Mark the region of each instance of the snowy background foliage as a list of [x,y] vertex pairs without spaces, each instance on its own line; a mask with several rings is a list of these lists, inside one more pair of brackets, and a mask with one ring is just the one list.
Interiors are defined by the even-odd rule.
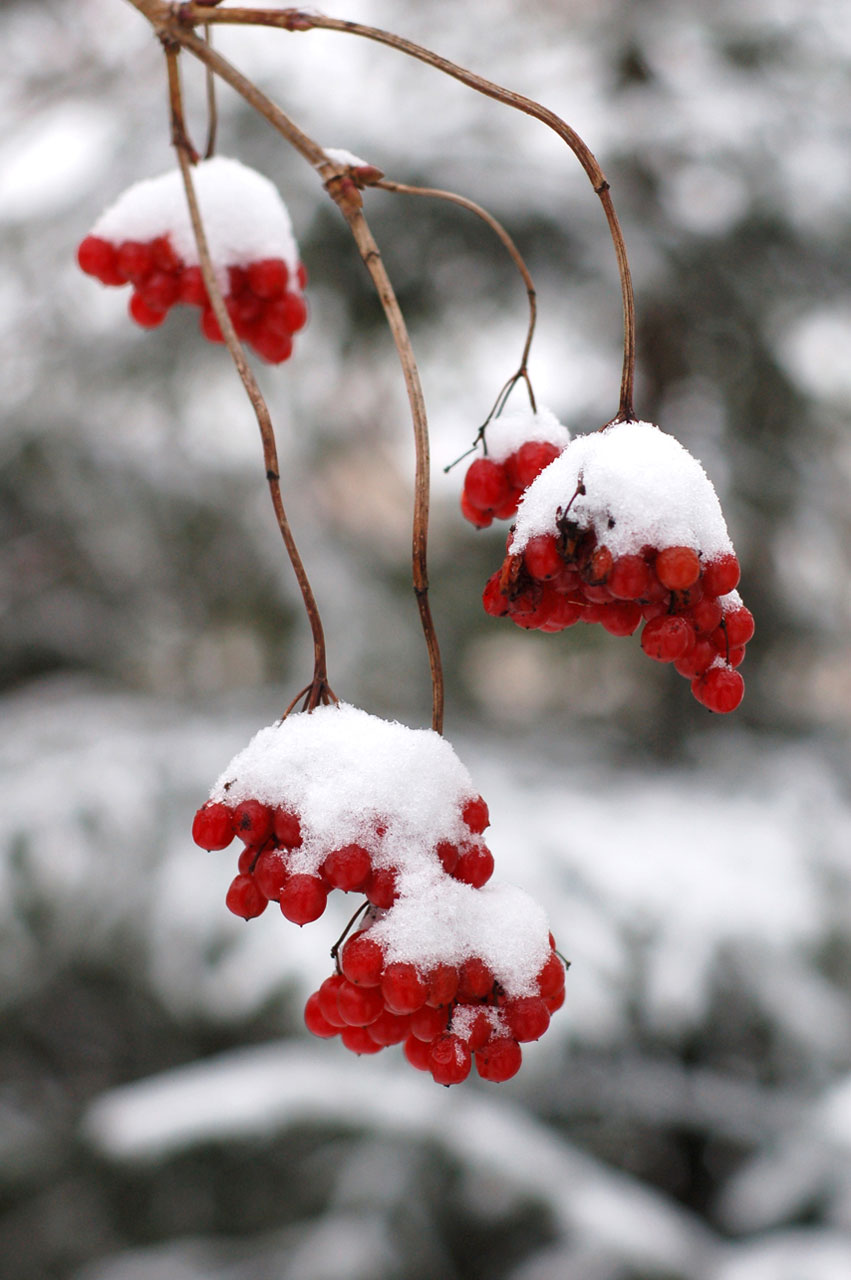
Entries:
[[[222,906],[234,859],[192,846],[191,816],[226,763],[307,679],[310,645],[267,498],[254,420],[222,351],[200,341],[188,311],[148,334],[125,321],[125,299],[78,272],[73,249],[121,188],[171,165],[160,55],[142,20],[120,0],[12,2],[2,6],[0,187],[2,388],[2,833],[0,847],[0,1256],[10,1280],[836,1280],[851,1275],[851,886],[849,555],[851,271],[851,14],[843,0],[465,0],[343,0],[330,11],[396,29],[556,109],[584,135],[610,179],[634,268],[639,324],[638,409],[697,454],[717,487],[744,570],[742,593],[757,617],[744,705],[726,724],[694,705],[685,682],[642,658],[637,643],[589,634],[529,635],[483,615],[478,593],[502,555],[504,530],[473,531],[456,512],[461,473],[441,470],[466,448],[523,346],[524,290],[486,230],[460,210],[373,193],[366,208],[412,327],[434,433],[433,599],[451,687],[446,731],[491,807],[497,872],[545,902],[559,944],[572,960],[566,1005],[510,1083],[441,1089],[403,1064],[396,1049],[370,1061],[306,1036],[299,1009],[328,966],[327,947],[348,903],[301,931],[267,915],[245,926]],[[311,320],[290,365],[259,371],[279,428],[285,496],[321,602],[334,687],[349,701],[418,726],[428,721],[427,671],[407,576],[412,447],[396,359],[346,229],[304,165],[223,91],[220,149],[260,168],[285,191],[310,278]],[[379,48],[337,36],[228,33],[216,43],[326,145],[350,149],[397,179],[454,188],[490,206],[517,239],[537,278],[541,319],[531,369],[538,395],[575,433],[594,429],[617,409],[620,308],[613,257],[598,203],[572,157],[540,126]],[[203,132],[203,80],[186,68],[194,128]]]

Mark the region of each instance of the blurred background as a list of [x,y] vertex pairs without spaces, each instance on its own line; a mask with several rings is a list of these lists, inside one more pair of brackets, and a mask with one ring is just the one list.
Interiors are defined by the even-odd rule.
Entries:
[[[505,527],[476,533],[458,514],[463,454],[521,353],[527,317],[524,286],[487,228],[461,209],[374,191],[365,206],[410,325],[431,419],[433,463],[432,598],[449,680],[446,730],[490,805],[497,872],[545,902],[559,946],[572,961],[565,1006],[512,1082],[442,1090],[407,1066],[397,1048],[368,1061],[306,1035],[300,1012],[353,905],[345,900],[304,931],[267,914],[245,926],[223,908],[235,854],[205,854],[190,842],[191,817],[228,761],[311,677],[311,643],[268,499],[256,423],[225,352],[199,339],[196,313],[179,309],[154,333],[127,321],[125,291],[105,289],[76,269],[75,246],[126,185],[172,166],[161,51],[138,13],[120,0],[5,2],[0,8],[2,306],[0,576],[3,819],[0,846],[0,1251],[9,1280],[838,1280],[851,1275],[851,901],[849,490],[851,475],[851,11],[842,0],[396,0],[340,0],[329,12],[396,30],[556,110],[587,140],[609,178],[633,267],[638,316],[637,409],[697,454],[717,487],[743,567],[742,595],[757,617],[742,708],[726,720],[704,712],[675,673],[643,659],[638,644],[577,628],[558,637],[524,633],[482,613],[479,592],[501,557]],[[309,276],[310,321],[288,365],[257,368],[277,425],[286,503],[323,612],[333,687],[345,700],[418,727],[431,721],[427,667],[408,575],[413,450],[401,374],[368,279],[340,218],[306,165],[230,92],[219,91],[219,151],[260,168],[286,195]],[[341,35],[216,30],[215,43],[323,145],[348,149],[398,180],[450,187],[487,205],[516,238],[536,281],[541,319],[530,366],[536,394],[574,433],[594,430],[617,411],[622,313],[614,257],[599,202],[569,151],[544,127],[388,50]],[[192,129],[205,135],[204,77],[184,67]]]

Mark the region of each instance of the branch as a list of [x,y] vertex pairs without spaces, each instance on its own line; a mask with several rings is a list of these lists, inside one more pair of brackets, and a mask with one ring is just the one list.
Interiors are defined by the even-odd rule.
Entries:
[[[212,10],[202,5],[186,3],[179,8],[181,21],[188,24],[206,22],[235,25],[262,25],[289,31],[329,30],[359,36],[387,46],[416,59],[456,79],[474,90],[533,117],[550,127],[565,141],[583,168],[601,202],[614,246],[621,286],[624,330],[624,353],[617,420],[634,421],[633,400],[635,360],[635,331],[634,298],[626,247],[611,197],[609,184],[595,157],[583,140],[564,120],[535,100],[509,90],[470,71],[422,46],[389,32],[351,21],[336,19],[298,9],[272,10],[235,8]],[[153,0],[129,0],[138,7]]]
[[165,44],[172,122],[172,138],[181,172],[202,274],[214,314],[256,416],[261,436],[266,474],[277,522],[299,586],[312,633],[314,650],[314,674],[304,709],[311,710],[320,703],[337,700],[328,683],[325,640],[320,615],[311,586],[292,533],[282,500],[275,435],[269,411],[234,328],[215,275],[192,176],[192,167],[198,157],[188,142],[184,124],[178,62],[178,48],[166,40]]

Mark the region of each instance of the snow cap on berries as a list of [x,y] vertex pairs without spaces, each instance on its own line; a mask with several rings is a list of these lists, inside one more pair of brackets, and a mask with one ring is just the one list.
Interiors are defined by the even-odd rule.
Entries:
[[566,450],[535,479],[520,502],[510,552],[521,553],[534,535],[557,532],[558,521],[563,515],[583,528],[593,528],[599,544],[604,544],[614,556],[640,553],[643,546],[690,546],[708,561],[733,550],[716,492],[700,463],[676,439],[648,422],[617,422],[595,433],[574,438]]
[[504,413],[490,422],[486,429],[487,456],[496,462],[503,462],[529,441],[552,444],[562,451],[570,442],[570,431],[561,424],[551,410],[542,406],[535,412],[529,406]]
[[401,895],[381,919],[370,927],[369,936],[381,944],[388,962],[411,962],[424,972],[439,964],[459,965],[473,956],[484,962],[510,997],[535,994],[535,980],[550,953],[549,926],[544,909],[522,889],[506,883],[488,883],[479,890],[425,867],[419,875],[411,874],[401,880]]
[[472,779],[447,741],[433,730],[414,729],[376,717],[350,705],[338,704],[288,716],[285,720],[259,731],[246,748],[233,759],[212,790],[211,800],[234,806],[249,798],[296,813],[305,838],[293,861],[293,870],[315,870],[329,849],[364,840],[374,845],[377,826],[384,831],[373,864],[393,866],[401,872],[434,850],[440,840],[463,841],[471,836],[460,815],[465,801],[476,794]]
[[[219,156],[202,161],[193,170],[193,179],[211,255],[223,288],[226,284],[226,268],[274,258],[281,258],[288,266],[294,289],[298,267],[298,253],[289,214],[275,185],[258,172],[233,159]],[[128,188],[98,219],[90,234],[116,245],[128,241],[149,242],[167,234],[176,253],[187,265],[197,265],[199,260],[180,170],[176,169],[158,177],[141,181]]]

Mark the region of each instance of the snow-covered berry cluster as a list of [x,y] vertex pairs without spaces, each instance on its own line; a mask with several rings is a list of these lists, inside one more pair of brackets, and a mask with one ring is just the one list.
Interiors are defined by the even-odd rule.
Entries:
[[[276,188],[264,176],[232,159],[216,157],[197,164],[194,179],[215,275],[236,333],[266,361],[275,364],[285,361],[292,353],[293,337],[308,321],[303,292],[307,276],[299,259],[289,216]],[[212,342],[224,341],[204,283],[180,173],[176,171],[132,185],[99,219],[77,249],[78,262],[83,271],[110,286],[132,285],[128,314],[143,329],[161,326],[172,307],[183,304],[199,307],[201,333]]]
[[449,744],[432,730],[413,730],[341,704],[293,715],[259,732],[226,769],[193,821],[193,839],[205,849],[224,849],[237,836],[243,843],[237,874],[227,893],[227,906],[236,914],[250,920],[276,901],[285,917],[301,926],[321,917],[332,889],[364,894],[368,913],[366,926],[346,941],[337,958],[338,970],[309,998],[304,1016],[309,1030],[324,1038],[339,1034],[346,1047],[360,1054],[404,1041],[407,1059],[445,1085],[465,1079],[474,1060],[482,1077],[507,1080],[521,1065],[520,1043],[540,1038],[563,999],[564,965],[555,952],[544,912],[528,895],[511,885],[490,883],[494,860],[481,836],[489,824],[488,808]]
[[511,519],[516,514],[521,495],[542,470],[564,451],[570,440],[569,432],[548,409],[520,410],[496,418],[487,426],[487,454],[474,460],[467,470],[461,497],[461,509],[463,516],[478,528],[490,527],[494,519]]
[[700,464],[676,440],[649,423],[620,422],[592,435],[577,437],[525,492],[508,542],[506,559],[484,588],[483,603],[488,614],[508,617],[521,627],[557,633],[580,621],[598,623],[615,636],[632,635],[643,622],[641,648],[653,660],[670,663],[690,682],[694,697],[713,712],[729,713],[741,703],[745,684],[737,669],[754,632],[753,617],[736,590],[740,570],[715,492]]

